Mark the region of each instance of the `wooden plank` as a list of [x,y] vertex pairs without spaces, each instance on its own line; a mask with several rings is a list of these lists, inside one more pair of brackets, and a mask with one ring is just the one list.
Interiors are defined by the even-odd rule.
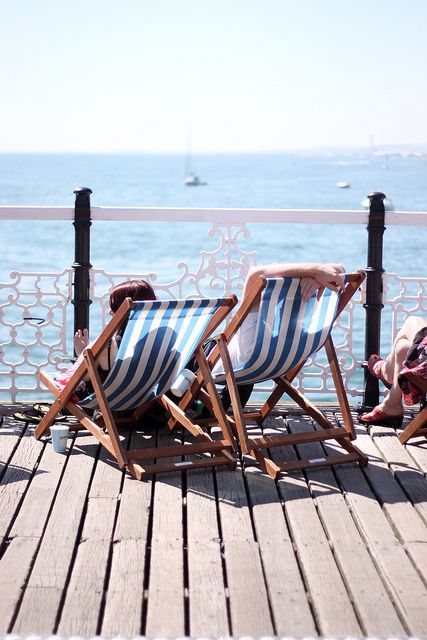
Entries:
[[[27,428],[25,423],[15,420],[12,416],[6,415],[1,418],[1,428],[0,432],[1,436],[0,441],[0,477],[5,469],[17,446],[18,446],[20,439]],[[22,410],[22,408],[15,407],[15,411]]]
[[384,512],[394,529],[399,541],[404,545],[416,568],[423,576],[427,576],[427,527],[417,511],[407,497],[400,484],[391,472],[381,452],[375,444],[379,442],[378,438],[371,439],[365,428],[360,425],[357,429],[357,444],[369,457],[369,463],[364,469],[364,474],[368,479],[371,487]]
[[57,633],[64,636],[75,635],[85,636],[96,635],[103,602],[108,563],[110,554],[117,507],[120,495],[123,473],[118,469],[116,461],[108,451],[102,448],[90,489],[85,521],[63,607]]
[[[291,637],[312,637],[317,635],[315,622],[308,602],[304,583],[302,579],[297,559],[289,533],[275,482],[266,474],[262,473],[260,469],[254,466],[247,466],[245,470],[249,492],[256,535],[259,547],[273,615],[276,635]],[[277,424],[277,419],[269,417],[265,422],[266,427]]]
[[4,473],[0,486],[0,541],[6,537],[18,510],[24,494],[25,494],[43,450],[43,444],[35,440],[31,432],[27,429],[21,438],[17,447],[12,456]]
[[[0,563],[0,630],[12,632],[95,636],[175,635],[222,637],[232,635],[283,635],[296,637],[326,635],[325,626],[315,625],[310,609],[317,614],[318,595],[311,590],[301,558],[302,536],[294,540],[296,523],[289,515],[301,507],[301,490],[290,485],[284,516],[275,483],[255,466],[235,473],[225,468],[187,473],[186,509],[174,494],[174,474],[158,476],[154,482],[138,482],[125,473],[123,488],[112,490],[116,477],[123,478],[115,463],[109,466],[109,455],[103,453],[92,479],[93,460],[88,473],[76,464],[74,483],[68,477],[73,457],[56,455],[48,444],[28,477],[30,455],[17,437],[6,462],[11,462],[21,446],[21,468],[7,471],[23,490],[16,507],[9,506],[15,523],[8,530],[9,541]],[[356,538],[354,521],[359,529],[388,593],[383,607],[378,590],[369,577],[372,566],[368,564],[365,590],[375,601],[379,601],[384,635],[397,618],[387,611],[392,598],[405,630],[388,634],[399,638],[406,634],[419,635],[427,628],[425,617],[426,548],[427,528],[420,512],[423,484],[410,476],[421,468],[409,445],[401,448],[410,458],[409,476],[405,475],[407,459],[383,441],[388,437],[373,433],[373,440],[361,426],[356,444],[370,456],[370,464],[362,472],[347,465],[335,468],[348,503],[346,516],[342,509],[343,494],[332,487],[329,470],[308,471],[311,509],[316,511],[348,590],[364,589],[360,577],[366,565],[356,566],[361,553],[357,543],[353,544],[355,557],[349,558],[349,548]],[[331,590],[328,574],[317,578],[331,598],[329,635],[338,635],[335,620],[348,610],[339,594]],[[154,501],[154,513],[159,506],[156,540],[152,539],[150,526],[152,487],[168,486],[159,502]],[[360,594],[356,591],[355,604],[363,633],[373,634],[375,627],[366,627],[367,614],[360,609]],[[305,528],[309,547],[311,520],[304,521],[304,506],[298,519]],[[51,560],[42,557],[52,548],[46,541],[60,540]],[[86,449],[84,437],[77,437],[74,458],[80,450]],[[74,495],[91,482],[89,497]],[[278,485],[289,484],[297,474],[284,475]],[[415,507],[406,497],[404,486],[414,492]],[[185,527],[178,516],[187,521],[187,548],[183,548]],[[51,526],[56,517],[58,537],[52,537]],[[352,563],[357,574],[346,584]],[[304,552],[306,558],[316,553],[316,545]],[[165,514],[171,494],[173,514]],[[310,571],[323,566],[315,557]],[[7,500],[15,500],[12,481]],[[112,537],[117,506],[119,517]],[[168,551],[168,536],[175,535]],[[146,564],[153,552],[158,558]],[[305,585],[309,588],[308,601],[304,593]],[[150,602],[153,625],[149,626]],[[394,476],[384,458],[389,458]],[[217,494],[212,480],[217,477]],[[82,523],[82,537],[76,536]],[[172,561],[172,575],[166,564]],[[19,626],[26,611],[25,625]],[[176,624],[173,610],[179,611]]]
[[[173,472],[156,477],[154,489],[150,568],[150,577],[148,586],[145,635],[153,637],[173,637],[186,635],[184,608],[184,550],[183,527],[183,501],[182,474],[178,472]],[[161,433],[158,440],[158,446],[172,444],[170,436],[165,436]]]
[[[105,606],[102,624],[102,636],[107,637],[118,635],[129,637],[140,635],[142,631],[142,615],[144,599],[144,588],[146,568],[146,549],[150,518],[153,480],[139,482],[126,472],[120,498],[118,515],[113,537],[111,568],[105,598]],[[155,432],[150,434],[135,427],[131,440],[131,447],[148,446],[155,444],[156,436]]]
[[56,489],[57,484],[65,464],[66,456],[55,454],[51,446],[43,447],[42,443],[36,441],[29,432],[31,439],[25,444],[36,443],[35,452],[43,451],[42,457],[21,505],[16,519],[9,534],[11,540],[0,563],[0,623],[7,627],[11,621],[26,584],[33,560],[39,544]]
[[[144,585],[145,558],[146,554],[145,544],[141,540],[133,539],[123,539],[114,545],[110,578],[109,582],[105,609],[102,624],[102,638],[115,636],[126,637],[134,637],[141,634]],[[139,482],[133,478],[134,483]]]
[[187,513],[187,546],[189,583],[188,587],[189,597],[189,636],[194,637],[204,637],[207,633],[212,637],[225,637],[230,635],[228,620],[219,525],[217,517],[216,499],[212,468],[201,472],[187,474],[187,491],[186,495]]
[[27,537],[25,538],[16,538],[11,541],[0,561],[0,633],[5,634],[8,632],[24,589],[31,565],[39,543],[39,539]]
[[[300,564],[321,635],[343,636],[348,635],[362,635],[361,629],[355,614],[353,606],[330,546],[330,541],[326,534],[302,472],[293,472],[282,477],[277,483],[285,504],[285,510],[293,539],[296,546]],[[290,460],[295,459],[295,453],[291,447],[279,451],[274,455]],[[288,420],[289,426],[296,426],[298,421]]]
[[54,632],[63,593],[65,587],[84,510],[88,488],[98,447],[92,437],[78,437],[71,452],[44,534],[13,629],[14,633],[50,634]]
[[[10,533],[10,537],[36,537],[41,538],[58,486],[68,458],[68,455],[60,455],[54,452],[52,446],[49,444],[44,447],[40,461],[26,493],[25,497]],[[37,443],[37,447],[41,445],[40,441],[36,441],[32,436],[32,440]],[[73,441],[69,440],[70,445]]]
[[234,636],[255,635],[274,635],[274,628],[270,611],[267,586],[265,582],[258,544],[255,540],[242,473],[239,466],[235,472],[224,469],[216,471],[221,528],[223,539],[226,574],[230,603],[231,631]]
[[386,460],[390,468],[405,492],[424,521],[427,525],[427,481],[424,475],[408,452],[407,447],[400,443],[393,429],[389,429],[382,427],[372,427],[370,433],[380,451]]
[[420,435],[412,438],[406,443],[405,447],[407,452],[414,460],[419,468],[426,477],[427,473],[427,439],[426,435]]
[[104,593],[104,588],[110,551],[111,538],[116,510],[117,501],[112,498],[100,498],[89,500],[82,539],[80,540],[71,578],[67,589],[66,598],[62,612],[58,629],[58,634],[64,636],[74,635],[87,636],[96,634]]
[[[396,611],[349,510],[347,503],[340,491],[331,468],[320,468],[307,471],[310,492],[316,503],[317,509],[340,571],[361,625],[364,635],[379,637],[401,636],[405,633]],[[298,452],[304,457],[324,455],[324,449],[317,443],[310,446],[298,446]],[[308,424],[292,421],[294,428],[302,427],[305,432]],[[361,477],[359,482],[364,483],[363,470],[356,468]],[[344,475],[349,465],[345,464],[341,468]],[[381,616],[377,616],[379,611],[383,612]]]
[[411,635],[423,635],[427,626],[427,591],[417,571],[412,564],[406,553],[403,545],[399,542],[390,526],[386,516],[367,483],[361,479],[360,469],[349,467],[337,467],[336,472],[340,482],[346,492],[346,497],[358,526],[397,610],[407,633]]

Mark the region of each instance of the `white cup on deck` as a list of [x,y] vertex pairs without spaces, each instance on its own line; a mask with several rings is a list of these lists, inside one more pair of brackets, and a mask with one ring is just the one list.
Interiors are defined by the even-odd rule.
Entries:
[[59,425],[51,425],[50,429],[51,433],[51,438],[53,450],[58,453],[64,453],[67,448],[67,442],[69,435],[69,427],[66,425],[57,424]]
[[183,369],[174,382],[171,387],[171,391],[174,395],[178,397],[182,397],[196,377],[195,373],[187,369]]

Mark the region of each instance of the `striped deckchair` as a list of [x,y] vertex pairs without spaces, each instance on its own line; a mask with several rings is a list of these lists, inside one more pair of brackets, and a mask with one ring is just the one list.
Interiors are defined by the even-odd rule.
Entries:
[[[277,478],[280,472],[350,461],[366,463],[367,459],[351,442],[356,436],[352,418],[331,336],[331,329],[334,322],[364,280],[365,274],[361,271],[346,276],[346,285],[340,295],[326,288],[318,301],[315,294],[306,304],[301,297],[300,280],[296,278],[259,279],[223,334],[217,337],[218,344],[207,359],[212,367],[221,355],[223,370],[215,375],[215,383],[227,383],[232,401],[233,418],[242,453],[252,455],[272,477]],[[342,415],[343,427],[338,427],[331,423],[321,411],[297,389],[291,383],[309,357],[321,348],[325,348]],[[248,422],[253,419],[260,425],[271,412],[284,393],[297,403],[323,429],[300,433],[292,433],[265,435],[258,437],[249,437]],[[346,452],[328,456],[322,455],[295,461],[279,463],[273,461],[265,452],[274,447],[323,441],[330,439],[336,440]],[[251,307],[259,301],[259,309],[252,353],[247,361],[233,370],[228,353],[227,346],[241,325]],[[236,385],[261,383],[273,379],[276,386],[258,413],[243,413]],[[192,394],[197,393],[209,407],[209,398],[203,396],[202,380],[192,388]],[[192,399],[189,393],[183,397],[181,405],[183,409]]]
[[[120,467],[127,468],[138,480],[147,474],[226,464],[233,468],[236,462],[232,454],[235,448],[234,438],[211,376],[201,345],[221,323],[237,301],[234,295],[221,299],[178,300],[134,302],[128,297],[93,345],[84,351],[84,357],[61,392],[46,373],[41,374],[41,381],[57,398],[34,432],[38,439],[48,432],[54,419],[64,407],[114,455]],[[120,440],[117,428],[121,412],[126,412],[126,422],[138,420],[155,403],[160,404],[185,429],[195,437],[196,442],[135,450],[125,450]],[[222,439],[214,441],[166,395],[177,376],[195,353],[222,435]],[[96,360],[116,331],[126,323],[115,361],[105,381],[101,384],[96,365]],[[95,391],[76,404],[72,398],[78,383],[88,375]],[[103,428],[87,413],[88,409],[99,409],[103,419]],[[177,457],[179,461],[145,464],[146,460]],[[193,459],[183,461],[182,456],[193,456]]]

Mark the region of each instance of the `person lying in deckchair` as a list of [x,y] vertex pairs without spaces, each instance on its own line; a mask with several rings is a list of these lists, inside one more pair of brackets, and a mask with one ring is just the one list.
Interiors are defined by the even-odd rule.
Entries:
[[[197,468],[224,464],[232,468],[237,464],[234,456],[235,442],[202,350],[201,345],[223,322],[237,302],[236,296],[209,299],[155,300],[134,300],[123,292],[123,302],[115,312],[112,304],[113,317],[96,340],[85,348],[70,371],[56,381],[46,373],[40,372],[40,380],[57,398],[34,431],[37,439],[49,433],[51,424],[65,407],[78,421],[77,428],[84,427],[114,456],[121,468],[126,468],[138,479],[154,473]],[[187,416],[167,394],[187,362],[195,352],[223,439],[215,441]],[[181,438],[166,446],[146,446],[136,449],[125,450],[116,426],[123,421],[136,424],[154,405],[164,409],[195,441],[181,443]],[[103,382],[100,373],[100,358],[113,349],[116,343],[117,353]],[[99,411],[100,416],[92,417],[93,411]]]
[[[142,279],[134,279],[117,284],[110,290],[109,299],[110,315],[114,315],[118,310],[126,298],[130,298],[135,301],[156,300],[156,295],[151,285],[146,281]],[[97,359],[98,373],[102,383],[106,380],[117,355],[120,344],[126,325],[124,323],[112,337],[105,348]],[[74,346],[77,359],[73,366],[68,369],[55,378],[55,385],[61,390],[65,387],[80,364],[83,360],[83,352],[85,348],[89,346],[88,333],[87,329],[77,330],[74,339]],[[82,399],[93,392],[93,386],[88,376],[85,377],[78,386],[72,399],[75,401]]]
[[[263,265],[251,267],[244,282],[240,307],[245,306],[249,294],[261,275],[266,278],[281,278],[288,277],[301,279],[301,291],[303,300],[308,301],[315,291],[319,298],[324,288],[330,289],[337,292],[344,287],[343,274],[345,270],[342,265],[334,263],[327,264],[313,263],[299,263],[290,264],[282,263],[278,264]],[[241,326],[228,345],[228,349],[233,369],[237,368],[248,360],[252,353],[258,315],[259,299],[250,308]],[[238,384],[238,391],[242,408],[248,402],[254,386],[253,384]],[[226,384],[219,395],[226,411],[231,405],[230,393]],[[207,356],[217,342],[211,339],[204,347]],[[222,369],[222,363],[220,359],[213,368],[213,376]],[[192,371],[197,370],[197,362],[193,359],[187,367]],[[209,416],[209,411],[205,408],[201,414],[201,418]]]

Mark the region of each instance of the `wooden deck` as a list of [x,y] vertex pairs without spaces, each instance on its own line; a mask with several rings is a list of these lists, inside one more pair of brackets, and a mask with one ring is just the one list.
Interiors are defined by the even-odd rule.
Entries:
[[[0,407],[0,633],[31,634],[173,637],[265,636],[400,637],[427,635],[427,441],[424,437],[402,447],[394,430],[386,428],[358,429],[358,446],[369,455],[370,463],[364,470],[352,464],[288,474],[275,483],[248,460],[234,472],[224,468],[165,475],[142,483],[119,471],[92,438],[83,432],[70,440],[67,455],[54,454],[49,441],[39,442],[32,436],[33,428],[10,417],[17,407]],[[312,426],[296,411],[288,408],[267,421],[266,429],[306,429]],[[133,434],[122,432],[130,445],[145,437],[148,446],[156,436],[136,429]],[[299,454],[294,450],[286,452],[290,458]],[[310,445],[314,455],[319,445]]]

